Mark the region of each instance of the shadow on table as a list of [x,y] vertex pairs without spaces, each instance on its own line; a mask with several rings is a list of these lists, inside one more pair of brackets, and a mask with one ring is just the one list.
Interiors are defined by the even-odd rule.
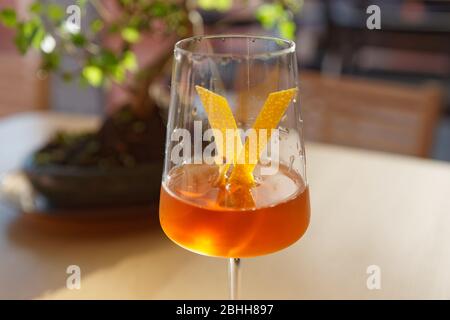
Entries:
[[[156,207],[144,208],[127,208],[125,212],[116,212],[112,214],[94,212],[81,215],[73,215],[47,216],[28,214],[10,214],[10,220],[1,222],[5,228],[3,236],[7,240],[0,247],[6,244],[6,249],[1,249],[4,254],[0,268],[1,281],[0,290],[0,298],[15,299],[24,299],[35,298],[58,289],[65,287],[68,275],[66,271],[69,265],[77,265],[81,268],[82,280],[89,274],[96,271],[109,268],[128,257],[155,251],[170,250],[171,243],[164,235],[160,227]],[[164,275],[159,281],[164,282],[167,276],[176,272],[180,263],[172,261],[179,258],[164,254],[165,258],[156,260],[158,266],[149,266],[149,272],[154,268],[165,270]],[[0,220],[6,219],[4,214]]]

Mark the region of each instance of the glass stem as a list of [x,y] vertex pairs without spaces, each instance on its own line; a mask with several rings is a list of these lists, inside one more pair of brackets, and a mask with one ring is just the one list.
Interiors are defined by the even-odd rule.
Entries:
[[228,267],[229,275],[229,287],[230,299],[232,300],[236,300],[238,299],[240,280],[240,272],[241,266],[240,268],[241,260],[238,258],[230,258],[229,261],[229,269]]

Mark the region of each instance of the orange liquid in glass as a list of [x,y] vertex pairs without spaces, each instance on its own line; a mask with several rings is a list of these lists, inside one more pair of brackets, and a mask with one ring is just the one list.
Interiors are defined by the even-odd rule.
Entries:
[[[162,186],[160,204],[160,220],[163,230],[170,239],[179,245],[194,252],[210,256],[225,257],[249,257],[267,254],[283,249],[297,241],[305,232],[309,223],[310,214],[309,193],[308,188],[298,174],[292,172],[281,166],[276,174],[269,176],[262,176],[256,186],[243,192],[229,191],[225,188],[217,186],[218,170],[217,166],[189,164],[173,169],[169,174]],[[248,201],[249,192],[252,200]]]

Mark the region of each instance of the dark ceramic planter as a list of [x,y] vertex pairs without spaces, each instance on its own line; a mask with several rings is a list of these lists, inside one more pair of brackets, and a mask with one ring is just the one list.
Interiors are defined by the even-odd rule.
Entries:
[[159,162],[130,168],[99,169],[53,165],[40,166],[35,164],[30,157],[24,164],[24,171],[34,189],[44,197],[51,206],[63,208],[75,208],[101,206],[119,206],[143,204],[150,204],[158,201],[161,184],[162,170],[163,164]]

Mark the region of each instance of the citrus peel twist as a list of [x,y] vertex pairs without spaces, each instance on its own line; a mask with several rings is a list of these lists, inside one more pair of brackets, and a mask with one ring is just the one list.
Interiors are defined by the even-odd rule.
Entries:
[[[286,111],[291,101],[295,96],[297,92],[297,88],[288,89],[270,93],[256,119],[252,127],[256,132],[258,138],[256,147],[257,161],[249,161],[249,156],[251,147],[251,139],[246,139],[244,147],[238,135],[234,142],[235,148],[231,159],[227,159],[226,163],[221,166],[220,171],[220,182],[226,181],[226,174],[233,163],[233,167],[228,182],[232,185],[242,185],[251,186],[255,183],[253,175],[254,170],[261,154],[271,137],[272,133],[272,129],[275,129]],[[226,135],[226,131],[230,129],[237,131],[238,128],[231,109],[226,98],[200,86],[195,86],[208,118],[211,128],[220,131],[224,138]],[[216,145],[218,153],[217,161],[221,163],[226,155],[225,139],[222,139],[222,143]],[[266,139],[260,140],[259,138],[261,128],[266,130]]]

